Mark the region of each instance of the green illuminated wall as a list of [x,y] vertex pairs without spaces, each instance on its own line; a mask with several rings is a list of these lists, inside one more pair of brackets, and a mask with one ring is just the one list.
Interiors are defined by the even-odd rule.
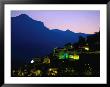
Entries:
[[68,53],[67,53],[63,51],[62,50],[59,54],[59,59],[68,59],[69,57]]

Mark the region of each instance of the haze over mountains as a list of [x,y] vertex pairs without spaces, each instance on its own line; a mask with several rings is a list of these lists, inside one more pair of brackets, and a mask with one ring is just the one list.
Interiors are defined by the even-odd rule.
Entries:
[[14,61],[14,63],[21,61],[23,62],[27,60],[27,61],[33,58],[34,57],[38,57],[47,55],[51,52],[54,47],[63,47],[65,44],[70,42],[73,43],[77,42],[79,40],[79,36],[87,37],[89,34],[80,33],[76,33],[71,31],[68,29],[65,31],[64,31],[57,29],[49,30],[45,25],[44,27],[44,23],[40,21],[34,20],[25,14],[21,14],[21,15],[15,17],[11,17],[11,51],[12,61]]

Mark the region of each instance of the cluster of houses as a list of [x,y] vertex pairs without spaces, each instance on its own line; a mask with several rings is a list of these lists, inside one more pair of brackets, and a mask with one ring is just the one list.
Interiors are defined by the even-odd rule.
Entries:
[[89,48],[88,44],[82,46],[78,46],[78,48],[76,48],[71,44],[68,45],[63,48],[54,48],[53,56],[55,56],[60,59],[68,59],[79,60],[79,55],[84,52],[89,52]]

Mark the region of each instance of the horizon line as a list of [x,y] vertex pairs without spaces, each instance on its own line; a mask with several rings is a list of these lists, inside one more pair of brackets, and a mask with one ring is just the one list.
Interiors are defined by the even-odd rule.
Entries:
[[[34,19],[27,14],[23,14],[25,13],[21,14],[20,14],[16,16],[11,16],[11,18],[15,18],[21,16],[21,15],[25,15],[31,19],[35,21],[42,22],[44,26],[50,30],[57,30],[64,31],[65,32],[69,30],[70,31],[74,33],[78,33],[89,34],[95,34],[96,32],[91,33],[79,32],[72,31],[69,29],[64,30],[60,29],[56,29],[47,27],[44,22],[36,20],[37,19]],[[100,32],[100,31],[101,30],[97,31]],[[100,28],[100,27],[99,26],[99,28]]]

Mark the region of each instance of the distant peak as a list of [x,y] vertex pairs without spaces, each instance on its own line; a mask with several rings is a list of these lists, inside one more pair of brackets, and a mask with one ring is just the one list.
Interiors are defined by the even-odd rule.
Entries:
[[66,32],[73,32],[71,30],[67,29]]
[[70,31],[68,28],[66,31]]
[[43,22],[35,20],[26,14],[22,14],[18,16],[15,17],[17,18],[26,19],[27,20],[31,20],[42,23],[43,25]]
[[25,14],[22,14],[18,16],[15,16],[22,19],[26,19],[31,20],[29,19],[34,20],[32,18]]
[[22,14],[18,16],[25,17],[29,17],[29,16],[25,14]]

